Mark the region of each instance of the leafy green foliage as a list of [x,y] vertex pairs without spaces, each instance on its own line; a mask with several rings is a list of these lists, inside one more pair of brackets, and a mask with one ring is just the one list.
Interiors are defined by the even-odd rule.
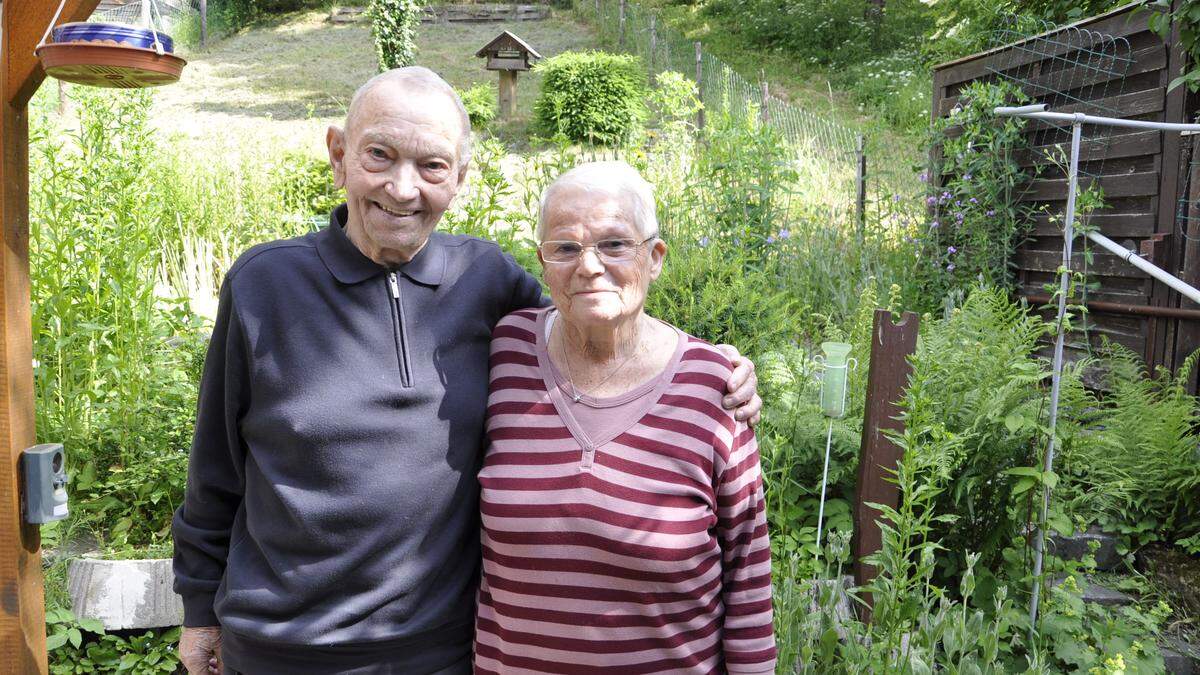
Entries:
[[472,128],[476,130],[483,129],[497,117],[497,95],[494,87],[487,84],[478,84],[458,93],[467,111]]
[[181,666],[175,648],[181,632],[178,627],[160,631],[148,631],[141,635],[123,637],[106,633],[101,623],[94,619],[76,619],[68,610],[54,606],[46,611],[47,635],[46,642],[50,657],[50,672],[56,675],[90,675],[96,673],[127,673],[131,675],[175,674]]
[[374,41],[380,70],[384,71],[413,64],[416,50],[415,41],[416,30],[420,23],[422,0],[370,0],[366,13],[371,22]]
[[940,148],[941,165],[936,169],[942,180],[940,193],[927,198],[933,214],[922,262],[929,267],[933,294],[939,296],[979,281],[1006,288],[1012,284],[1013,253],[1031,223],[1032,209],[1016,199],[1030,177],[1018,164],[1015,155],[1027,145],[1023,131],[1026,122],[1019,118],[999,118],[992,112],[996,106],[1020,104],[1028,100],[1014,84],[1004,83],[972,83],[960,93],[960,102],[950,114],[935,124],[932,143]]
[[645,98],[646,88],[644,72],[640,60],[634,56],[593,51],[589,52],[565,52],[540,62],[534,67],[542,76],[541,92],[534,106],[535,119],[542,132],[551,136],[560,134],[571,140],[596,145],[618,145],[630,140],[646,118]]
[[287,151],[272,168],[272,176],[283,202],[282,207],[285,212],[301,217],[326,216],[343,201],[341,191],[335,188],[333,172],[328,158],[315,156],[309,153],[298,151]]

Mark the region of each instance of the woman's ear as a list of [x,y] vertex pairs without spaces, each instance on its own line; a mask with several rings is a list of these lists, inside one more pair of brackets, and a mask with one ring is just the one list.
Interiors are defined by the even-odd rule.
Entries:
[[661,274],[665,258],[668,252],[669,248],[665,241],[657,237],[653,242],[650,251],[650,260],[651,264],[650,271],[650,280],[654,282]]

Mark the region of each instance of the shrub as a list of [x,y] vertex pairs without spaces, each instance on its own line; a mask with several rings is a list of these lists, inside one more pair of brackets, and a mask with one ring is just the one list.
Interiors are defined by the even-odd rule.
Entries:
[[303,151],[288,151],[283,154],[279,163],[272,168],[272,176],[283,201],[282,206],[284,212],[304,217],[326,215],[343,201],[342,191],[335,187],[332,168],[327,158],[314,156]]
[[372,31],[381,72],[399,67],[412,65],[416,49],[415,40],[416,30],[420,22],[422,0],[371,0],[366,11],[372,25]]
[[468,114],[472,128],[477,130],[485,127],[494,120],[497,115],[497,95],[494,87],[487,84],[477,84],[458,93]]
[[534,105],[535,122],[543,132],[551,136],[561,134],[573,141],[607,145],[618,145],[630,139],[646,117],[645,100],[646,91],[645,76],[640,59],[636,56],[598,52],[565,52],[540,63],[534,68],[543,75],[540,95]]

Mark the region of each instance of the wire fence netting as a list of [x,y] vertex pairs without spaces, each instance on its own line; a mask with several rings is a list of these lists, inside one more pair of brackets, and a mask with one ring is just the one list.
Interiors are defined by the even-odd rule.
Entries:
[[918,144],[897,139],[885,133],[860,130],[822,116],[773,94],[760,82],[751,81],[691,39],[667,26],[654,12],[633,2],[617,0],[576,0],[575,9],[591,20],[603,43],[616,46],[619,50],[639,56],[646,69],[649,82],[664,71],[680,72],[696,83],[707,119],[722,113],[741,119],[753,116],[779,133],[799,161],[819,160],[828,168],[828,192],[852,210],[858,201],[860,161],[865,156],[864,189],[867,210],[885,200],[922,195],[925,187],[917,177],[927,161]]
[[169,32],[176,30],[180,26],[198,18],[200,14],[200,0],[151,0],[147,3],[140,0],[131,0],[127,2],[105,2],[100,4],[96,10],[88,19],[93,22],[118,23],[140,26],[152,25],[154,28]]

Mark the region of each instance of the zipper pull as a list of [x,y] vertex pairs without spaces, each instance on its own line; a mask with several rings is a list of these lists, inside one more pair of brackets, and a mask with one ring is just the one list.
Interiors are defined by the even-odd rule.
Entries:
[[400,294],[397,279],[395,271],[388,274],[388,278],[393,298],[398,299],[400,298]]

